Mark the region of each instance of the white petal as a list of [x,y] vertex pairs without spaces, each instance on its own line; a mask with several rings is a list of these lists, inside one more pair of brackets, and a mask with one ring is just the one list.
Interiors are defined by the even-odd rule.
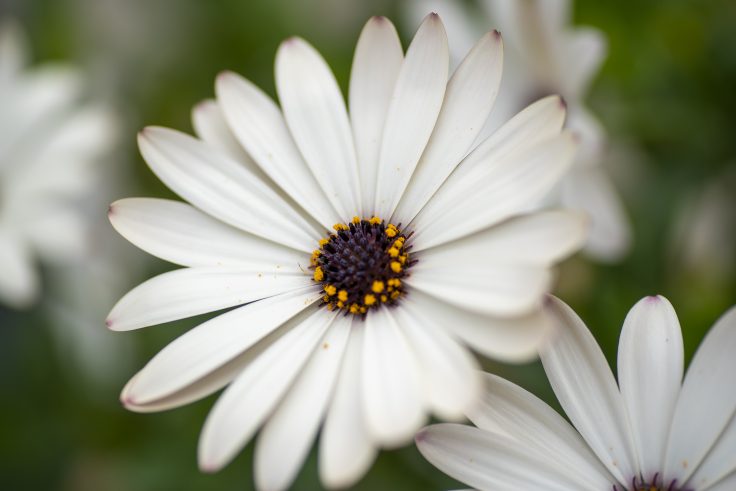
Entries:
[[736,370],[736,307],[732,307],[713,326],[701,344],[691,362],[682,387],[672,423],[664,471],[665,475],[674,477],[684,483],[706,456],[726,427],[736,411],[736,385],[733,380]]
[[216,90],[218,102],[231,129],[240,143],[261,169],[267,175],[324,227],[328,228],[341,219],[330,204],[299,152],[286,125],[281,111],[271,98],[249,81],[232,72],[223,72],[217,77]]
[[277,490],[286,489],[291,485],[306,457],[313,442],[331,397],[341,364],[351,329],[352,318],[340,316],[333,323],[292,387],[262,429],[257,440],[254,461],[254,478],[258,489]]
[[706,491],[729,491],[733,490],[736,486],[736,471],[714,485],[707,488],[702,488]]
[[675,406],[682,382],[684,359],[682,335],[677,315],[669,302],[663,297],[646,297],[638,302],[627,315],[620,337],[618,352],[618,379],[621,392],[628,414],[639,459],[639,469],[646,478],[662,471],[664,455]]
[[436,261],[429,255],[418,256],[419,262],[411,269],[411,277],[404,281],[407,285],[456,306],[480,314],[502,316],[518,316],[539,308],[542,302],[544,293],[548,292],[551,282],[551,271],[544,267],[498,263],[477,263]]
[[484,377],[486,390],[480,404],[467,414],[475,425],[485,430],[503,434],[518,441],[520,445],[537,454],[540,459],[547,459],[584,489],[609,489],[613,479],[580,436],[567,421],[546,404],[532,394],[518,386],[497,376],[485,373]]
[[458,170],[467,163],[471,164],[470,170],[461,174],[456,172],[449,178],[417,217],[413,225],[416,234],[414,239],[417,250],[441,244],[489,227],[525,210],[531,205],[542,199],[567,171],[572,162],[576,146],[575,138],[565,131],[559,135],[496,161],[491,154],[487,160],[476,160],[477,149],[463,162]]
[[413,316],[424,319],[446,330],[452,335],[482,354],[491,358],[507,362],[525,362],[537,358],[537,351],[547,335],[551,327],[549,319],[539,311],[522,316],[505,318],[482,315],[461,309],[416,290],[411,290],[402,301],[401,309],[406,309]]
[[267,297],[310,286],[314,284],[310,277],[302,273],[281,273],[275,270],[257,270],[245,268],[201,267],[197,268],[185,268],[164,273],[148,280],[130,291],[118,301],[111,311],[106,321],[109,328],[116,331],[125,331],[168,322],[247,303]]
[[196,133],[199,138],[207,143],[228,153],[229,156],[241,163],[254,173],[258,174],[261,170],[248,155],[233,134],[229,127],[221,109],[215,100],[205,100],[194,107],[192,111],[192,124]]
[[[733,415],[730,422],[708,454],[701,464],[689,479],[686,485],[698,489],[711,489],[707,486],[717,482],[722,485],[721,479],[731,474],[730,480],[736,484],[736,454],[733,450],[736,449],[736,416]],[[733,489],[724,487],[723,490]],[[718,489],[718,485],[714,488]]]
[[[89,249],[90,238],[89,220],[79,209],[66,203],[50,202],[36,210],[30,211],[28,216],[24,218],[24,234],[32,248],[38,253],[41,258],[50,262],[62,263],[82,258]],[[26,208],[33,208],[33,203]]]
[[430,139],[397,209],[394,213],[393,221],[407,223],[411,221],[465,156],[466,156],[488,117],[497,95],[500,84],[503,60],[503,44],[499,33],[495,31],[483,36],[465,58],[449,81],[440,113]]
[[221,222],[183,202],[152,198],[130,198],[117,201],[110,206],[108,216],[114,228],[124,237],[138,247],[159,258],[184,266],[234,266],[288,273],[300,271],[299,266],[308,264],[309,258],[303,253],[247,233]]
[[328,65],[314,48],[302,39],[291,38],[280,45],[275,64],[277,90],[285,118],[294,139],[317,181],[340,216],[349,217],[360,213],[360,183],[354,145],[346,109],[339,87]]
[[406,444],[421,425],[424,419],[421,379],[418,364],[404,336],[388,308],[380,308],[368,314],[365,319],[361,374],[363,408],[369,431],[374,441],[386,447],[396,447]]
[[599,30],[591,28],[577,28],[567,34],[562,39],[563,45],[560,49],[565,51],[565,56],[561,58],[560,75],[562,79],[560,83],[565,95],[573,99],[577,99],[583,96],[592,78],[598,71],[607,51],[606,40],[604,36]]
[[392,215],[429,140],[441,109],[448,78],[449,55],[446,34],[438,14],[429,14],[421,25],[409,47],[398,77],[386,120],[379,159],[378,178],[374,213],[379,216],[388,217]]
[[28,246],[16,234],[9,231],[0,230],[0,266],[2,273],[0,277],[0,301],[15,308],[25,308],[31,305],[38,295],[40,288],[39,278]]
[[168,187],[203,211],[225,222],[254,234],[303,251],[310,252],[319,236],[313,227],[275,193],[271,188],[243,166],[221,151],[189,136],[169,129],[148,127],[140,134],[138,139],[140,151],[151,168]]
[[379,154],[386,117],[396,82],[403,60],[403,50],[396,30],[390,20],[384,17],[372,17],[364,27],[357,44],[351,72],[349,95],[350,118],[359,166],[361,188],[362,208],[367,213],[372,210],[375,200]]
[[591,225],[589,238],[584,252],[599,260],[608,261],[618,261],[631,247],[631,235],[630,224],[616,191],[602,168],[596,166],[584,169],[576,168],[568,174],[562,182],[562,193],[561,200],[564,206],[573,209],[585,211],[591,217]]
[[548,266],[563,259],[582,245],[586,237],[588,221],[583,214],[566,211],[557,210],[540,212],[514,217],[500,224],[464,238],[423,251],[419,257],[427,257],[434,261],[446,264],[452,264],[456,262],[481,264],[487,261],[507,262],[513,264],[528,264]]
[[637,474],[636,456],[631,439],[631,431],[621,396],[612,373],[600,348],[587,328],[572,310],[561,301],[550,296],[547,305],[548,312],[556,318],[557,328],[554,336],[540,353],[545,370],[558,400],[573,424],[609,471],[622,483],[626,483]]
[[211,410],[204,425],[199,441],[198,458],[200,469],[206,472],[214,472],[227,465],[250,439],[258,428],[277,405],[315,349],[317,344],[336,317],[323,309],[309,309],[282,327],[286,332],[247,367],[227,388]]
[[136,407],[157,404],[195,384],[226,365],[291,318],[319,299],[319,292],[314,289],[280,295],[247,305],[221,315],[203,323],[179,337],[158,353],[127,385],[121,397],[126,406]]
[[12,78],[16,77],[26,64],[29,58],[27,40],[20,25],[15,21],[5,18],[0,25],[0,83],[6,82]]
[[583,491],[587,489],[576,484],[551,461],[530,453],[521,443],[502,435],[463,425],[445,423],[427,427],[416,435],[417,446],[424,457],[448,475],[480,490],[495,491],[541,490],[550,491]]
[[481,393],[482,383],[476,360],[466,348],[460,345],[440,326],[402,308],[396,308],[394,315],[419,363],[421,376],[424,382],[425,399],[429,408],[441,419],[461,421],[465,418],[465,413],[477,400]]
[[332,401],[327,414],[320,439],[319,454],[319,472],[322,483],[329,488],[346,488],[356,483],[369,469],[377,454],[377,449],[368,432],[362,407],[361,370],[364,331],[363,326],[353,326]]

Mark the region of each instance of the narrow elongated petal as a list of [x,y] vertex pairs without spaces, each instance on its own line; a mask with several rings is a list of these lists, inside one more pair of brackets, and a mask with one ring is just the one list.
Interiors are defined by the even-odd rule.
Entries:
[[[682,382],[684,359],[681,329],[675,312],[670,303],[663,297],[646,297],[637,303],[626,317],[620,339],[618,353],[618,382],[631,426],[639,460],[639,468],[645,477],[661,472],[672,418]],[[652,401],[657,401],[656,410],[652,409]]]
[[201,267],[199,268],[185,268],[165,273],[150,279],[133,289],[119,300],[108,315],[107,324],[109,328],[118,331],[130,330],[163,323],[247,303],[264,298],[313,285],[310,277],[302,273],[282,274],[275,270],[263,271],[244,268]]
[[733,380],[736,369],[736,306],[725,313],[711,329],[702,342],[689,366],[681,391],[673,419],[665,462],[665,475],[675,477],[681,482],[685,482],[703,460],[724,431],[736,412],[736,385]]
[[472,169],[464,174],[453,173],[414,221],[416,251],[447,242],[471,234],[500,222],[524,210],[544,197],[566,172],[572,162],[577,142],[570,133],[564,133],[499,160],[476,161],[471,153]]
[[571,32],[565,34],[562,40],[563,45],[561,49],[565,50],[566,56],[561,60],[561,85],[564,89],[565,94],[572,98],[578,99],[583,97],[593,76],[597,73],[606,55],[607,45],[605,37],[599,30],[592,28],[578,28]]
[[360,183],[354,144],[346,109],[339,87],[329,67],[318,52],[303,39],[292,38],[281,44],[276,57],[276,84],[285,119],[293,137],[313,174],[334,207],[342,217],[350,217],[360,213]]
[[308,264],[309,258],[306,254],[247,233],[221,222],[183,202],[152,198],[130,198],[117,201],[110,206],[108,216],[115,230],[136,246],[157,257],[184,266],[196,267],[217,266],[230,266],[260,269],[266,272],[276,272],[291,273],[300,271],[300,267]]
[[122,399],[125,404],[131,406],[143,406],[158,402],[191,386],[229,363],[287,321],[319,299],[319,292],[312,290],[289,293],[252,303],[216,317],[183,334],[158,353],[130,382],[123,392]]
[[539,311],[516,317],[507,317],[487,316],[456,307],[415,289],[402,300],[402,307],[411,315],[426,320],[447,331],[453,336],[482,354],[501,361],[514,362],[531,361],[537,357],[537,351],[551,329],[550,320]]
[[379,159],[378,177],[374,212],[381,217],[391,217],[428,142],[440,112],[448,79],[449,56],[446,33],[439,17],[435,14],[430,14],[421,25],[408,50],[398,78],[386,120]]
[[361,372],[364,330],[358,326],[353,326],[335,390],[320,438],[319,457],[319,473],[322,482],[329,488],[346,488],[354,484],[368,469],[377,455],[377,445],[371,440],[366,424],[362,403],[362,381]]
[[584,489],[606,489],[612,485],[613,479],[574,428],[549,406],[530,393],[518,386],[497,376],[484,373],[485,390],[481,403],[474,407],[468,414],[472,422],[480,428],[506,435],[518,441],[521,447],[538,454],[539,458],[546,458]]
[[477,400],[482,388],[479,367],[471,353],[457,342],[443,329],[413,312],[410,314],[405,310],[397,308],[394,314],[411,347],[420,365],[426,401],[429,409],[442,419],[459,421],[464,419],[466,413]]
[[198,456],[200,468],[206,472],[215,472],[227,464],[238,453],[277,405],[315,349],[318,343],[336,317],[323,309],[311,309],[284,326],[285,334],[270,346],[243,371],[224,392],[208,415],[200,437]]
[[499,33],[495,31],[483,36],[465,58],[453,75],[448,84],[440,113],[430,139],[397,209],[394,213],[393,221],[407,223],[411,221],[470,150],[472,144],[482,129],[496,98],[500,84],[503,60],[503,44]]
[[262,172],[252,159],[248,156],[243,147],[237,140],[229,127],[221,109],[215,100],[205,100],[194,107],[192,111],[192,124],[198,137],[209,144],[226,152],[234,159],[246,166],[247,168],[256,174]]
[[350,81],[349,96],[350,118],[358,161],[361,187],[362,208],[366,214],[371,213],[374,206],[377,178],[379,153],[383,137],[383,130],[392,96],[403,60],[403,52],[397,32],[390,20],[384,17],[373,17],[368,21],[360,35],[353,60]]
[[14,234],[0,230],[0,266],[3,272],[0,276],[0,298],[5,303],[20,308],[26,307],[33,302],[38,294],[40,282],[27,246]]
[[314,440],[330,400],[350,334],[352,319],[348,317],[338,317],[329,329],[291,388],[261,431],[257,440],[254,465],[255,479],[258,489],[281,490],[290,486],[304,461]]
[[589,223],[585,216],[579,213],[559,210],[539,212],[515,217],[491,228],[449,243],[428,249],[417,256],[439,264],[480,264],[490,261],[506,262],[512,264],[522,264],[548,266],[564,258],[584,244]]
[[631,476],[637,476],[636,455],[630,438],[631,432],[622,399],[612,373],[600,348],[587,328],[572,310],[560,300],[551,297],[546,307],[556,320],[557,328],[555,334],[540,354],[546,372],[558,400],[573,424],[608,470],[620,483],[629,482]]
[[[710,486],[717,482],[721,487],[724,480],[736,485],[736,452],[733,451],[736,447],[736,417],[732,417],[730,422],[708,454],[707,456],[686,483],[696,489],[706,489],[711,490]],[[731,488],[722,487],[725,490]],[[715,489],[719,488],[718,484]]]
[[464,483],[481,490],[505,491],[532,490],[559,491],[582,491],[589,489],[579,485],[552,462],[527,451],[525,447],[509,437],[464,425],[446,423],[431,426],[420,431],[416,437],[417,446],[424,457],[445,473]]
[[436,262],[430,257],[424,257],[412,269],[412,276],[404,282],[412,287],[458,307],[480,314],[502,316],[518,316],[540,308],[544,293],[548,291],[551,283],[551,273],[547,268],[528,266],[516,266],[500,263],[486,263],[464,264],[461,260],[456,263]]
[[232,72],[223,72],[218,77],[216,83],[217,100],[229,126],[240,143],[261,169],[268,176],[324,227],[328,228],[340,219],[321,189],[299,152],[295,144],[280,110],[271,98],[249,81]]
[[229,224],[251,233],[309,253],[319,236],[314,228],[268,186],[226,154],[183,133],[163,128],[148,128],[139,135],[140,151],[152,169],[164,183],[178,194],[202,210]]
[[369,432],[374,440],[385,447],[395,447],[407,443],[422,424],[424,417],[421,381],[418,363],[404,336],[388,308],[380,308],[366,317],[361,370],[363,406]]

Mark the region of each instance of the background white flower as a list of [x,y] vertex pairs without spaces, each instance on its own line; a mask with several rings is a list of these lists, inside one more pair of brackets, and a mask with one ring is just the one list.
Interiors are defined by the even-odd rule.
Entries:
[[157,177],[190,203],[142,198],[122,200],[111,205],[110,220],[122,236],[152,254],[185,267],[144,282],[121,299],[107,318],[112,330],[130,330],[231,307],[239,307],[201,324],[171,343],[130,380],[120,397],[127,408],[140,412],[158,411],[186,404],[228,386],[209,414],[200,439],[199,464],[204,471],[215,471],[226,465],[262,426],[255,451],[255,480],[259,489],[283,489],[292,483],[324,419],[320,447],[320,472],[324,485],[340,487],[354,483],[370,467],[378,448],[405,445],[431,412],[442,418],[459,419],[481,392],[476,362],[464,345],[503,361],[532,359],[549,329],[539,306],[551,283],[551,265],[583,245],[586,226],[580,215],[561,211],[522,214],[529,204],[545,195],[571,165],[576,147],[573,135],[561,130],[566,110],[558,97],[548,97],[530,106],[482,143],[474,145],[493,104],[501,77],[502,45],[498,32],[483,35],[448,82],[448,44],[442,21],[433,13],[422,24],[405,55],[391,21],[379,16],[368,21],[357,44],[350,81],[349,114],[331,70],[316,50],[298,37],[283,42],[276,57],[276,86],[282,108],[250,82],[229,71],[216,78],[217,101],[207,101],[194,108],[193,123],[200,140],[165,128],[146,128],[139,136],[140,151]]
[[98,105],[80,105],[82,84],[80,73],[67,65],[47,64],[27,68],[28,58],[25,42],[18,26],[8,21],[0,26],[0,151],[0,271],[0,302],[15,308],[27,307],[37,299],[41,287],[36,261],[37,256],[52,263],[60,264],[84,255],[88,238],[88,223],[81,208],[82,202],[90,193],[98,173],[95,164],[102,152],[108,149],[113,135],[112,118],[107,109]]
[[498,28],[505,37],[507,52],[505,70],[497,103],[482,135],[487,135],[532,101],[549,94],[560,94],[568,105],[567,127],[579,135],[581,142],[575,164],[561,184],[547,199],[559,202],[568,208],[584,210],[591,216],[591,229],[585,250],[590,257],[602,261],[616,261],[629,250],[631,230],[619,198],[602,164],[606,146],[605,130],[597,119],[586,107],[584,101],[589,84],[598,71],[606,53],[606,43],[601,31],[587,27],[571,27],[571,0],[483,0],[479,2],[480,12],[475,12],[467,3],[451,0],[413,0],[405,3],[408,18],[417,19],[429,9],[436,11],[446,19],[454,59],[458,62],[469,47],[475,34],[491,28]]
[[605,358],[588,329],[566,304],[551,298],[548,310],[557,318],[556,334],[541,354],[543,365],[558,399],[577,432],[561,416],[529,392],[498,377],[486,374],[486,393],[482,403],[468,414],[478,428],[449,424],[432,426],[417,434],[417,444],[425,457],[445,472],[478,489],[510,490],[515,489],[568,490],[726,491],[736,489],[736,384],[732,383],[736,367],[736,307],[729,310],[710,330],[695,355],[683,382],[683,340],[677,317],[669,301],[661,297],[646,297],[632,308],[624,324],[618,348],[618,387]]

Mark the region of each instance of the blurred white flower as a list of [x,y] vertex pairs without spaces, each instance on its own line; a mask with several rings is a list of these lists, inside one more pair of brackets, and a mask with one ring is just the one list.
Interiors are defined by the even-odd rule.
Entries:
[[520,387],[498,377],[486,373],[486,392],[481,404],[467,414],[477,427],[452,424],[429,426],[417,435],[417,445],[425,457],[444,472],[478,489],[566,491],[577,490],[650,491],[730,491],[736,488],[736,385],[733,380],[736,369],[736,308],[731,308],[713,327],[697,350],[683,382],[683,340],[678,318],[670,303],[663,297],[646,297],[634,306],[624,322],[618,353],[618,386],[603,354],[587,327],[566,304],[552,298],[548,309],[557,319],[556,335],[541,354],[543,365],[557,398],[575,428],[542,401]]
[[109,147],[113,133],[113,127],[109,112],[101,106],[80,103],[82,83],[80,75],[73,67],[57,64],[47,64],[27,68],[28,60],[24,39],[17,25],[8,22],[0,26],[0,168],[0,271],[0,302],[15,308],[29,307],[37,298],[41,287],[35,257],[57,264],[85,255],[88,233],[81,206],[94,186],[97,172],[95,162],[102,152]]
[[671,242],[672,246],[672,260],[678,270],[685,272],[711,284],[717,288],[731,281],[736,270],[736,197],[734,193],[736,186],[736,165],[732,164],[724,171],[709,181],[688,199],[683,200],[683,205],[678,213]]
[[547,199],[559,202],[569,208],[583,210],[591,216],[591,229],[585,251],[590,257],[602,261],[616,261],[629,250],[631,230],[620,200],[603,166],[603,156],[606,151],[606,136],[603,127],[592,113],[585,107],[584,100],[590,82],[597,72],[606,54],[606,42],[601,32],[592,28],[570,27],[570,0],[480,0],[481,12],[472,12],[466,3],[454,0],[413,0],[404,3],[408,17],[414,21],[430,9],[439,12],[446,20],[448,31],[453,42],[453,58],[457,61],[470,45],[473,36],[491,27],[498,28],[505,37],[507,52],[505,69],[498,100],[481,136],[486,136],[531,102],[549,94],[560,94],[569,106],[566,127],[580,136],[580,145],[575,164],[561,184]]
[[442,418],[459,419],[480,394],[480,376],[468,347],[500,360],[517,361],[533,358],[548,329],[540,305],[551,278],[551,266],[584,243],[585,220],[571,212],[522,213],[529,203],[542,198],[572,164],[576,142],[562,127],[566,110],[558,97],[548,97],[532,105],[479,145],[473,145],[494,103],[501,76],[503,44],[497,32],[483,35],[448,82],[448,45],[442,21],[435,14],[426,17],[405,54],[391,21],[378,16],[367,23],[358,42],[351,75],[348,112],[334,76],[318,52],[301,38],[284,41],[276,57],[276,82],[281,108],[248,80],[228,71],[216,78],[217,101],[207,101],[194,108],[193,123],[200,140],[167,128],[146,128],[139,136],[140,151],[151,168],[164,183],[189,202],[140,198],[117,201],[110,208],[111,223],[126,239],[155,256],[185,266],[147,281],[124,296],[107,317],[112,330],[130,330],[233,307],[181,336],[152,359],[126,386],[120,398],[129,409],[142,412],[159,411],[189,403],[228,386],[208,416],[199,443],[199,465],[204,471],[219,471],[261,429],[255,452],[255,478],[258,489],[284,489],[292,483],[324,421],[320,443],[320,475],[325,486],[344,487],[358,480],[370,466],[378,450],[406,444],[431,412]]

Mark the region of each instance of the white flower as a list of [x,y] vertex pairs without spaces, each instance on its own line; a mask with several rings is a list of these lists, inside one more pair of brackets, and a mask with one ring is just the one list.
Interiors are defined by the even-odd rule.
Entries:
[[618,386],[603,354],[588,329],[569,307],[558,300],[550,300],[549,309],[559,322],[555,337],[541,355],[544,368],[558,399],[575,429],[551,408],[525,390],[498,377],[486,374],[486,391],[482,403],[468,413],[476,427],[452,424],[434,425],[417,434],[417,445],[426,458],[445,472],[478,489],[508,490],[729,491],[736,489],[736,387],[733,380],[736,368],[736,308],[731,308],[713,327],[697,350],[683,382],[683,344],[679,321],[670,303],[663,297],[646,297],[634,306],[624,322],[618,353]]
[[85,249],[87,223],[79,206],[93,185],[96,174],[95,161],[110,144],[113,131],[109,113],[100,106],[80,106],[81,85],[80,74],[67,65],[47,64],[28,69],[24,42],[18,27],[10,23],[0,25],[0,150],[0,272],[0,302],[16,308],[27,307],[36,299],[40,291],[39,276],[35,263],[35,256],[57,264],[82,255]]
[[631,230],[620,200],[602,164],[606,145],[605,131],[594,115],[585,107],[584,100],[590,82],[595,75],[606,54],[606,42],[601,32],[592,28],[570,28],[570,0],[484,0],[479,3],[481,12],[471,14],[464,3],[453,0],[414,0],[405,4],[411,19],[430,8],[435,9],[445,18],[453,45],[452,53],[457,60],[469,45],[471,37],[467,34],[481,32],[491,26],[499,28],[505,37],[507,52],[505,68],[498,102],[483,134],[493,131],[530,102],[548,94],[560,94],[569,106],[566,127],[578,134],[581,142],[574,166],[551,196],[569,208],[583,210],[591,216],[591,229],[585,251],[592,258],[603,261],[619,260],[629,250]]
[[541,198],[569,168],[575,151],[574,137],[562,130],[565,110],[557,96],[534,104],[477,147],[472,146],[493,104],[501,76],[502,44],[497,32],[484,35],[448,82],[448,40],[439,17],[433,13],[423,22],[405,55],[392,23],[381,16],[369,20],[357,45],[350,83],[348,112],[333,74],[316,50],[298,37],[283,42],[276,57],[276,82],[281,108],[250,82],[229,71],[216,78],[217,100],[197,105],[192,118],[201,141],[167,128],[146,128],[139,137],[140,152],[160,179],[192,205],[160,199],[126,199],[111,205],[110,220],[120,233],[143,250],[185,267],[153,278],[127,294],[111,311],[107,323],[113,330],[129,330],[241,305],[185,333],[162,351],[128,383],[121,396],[126,407],[141,412],[162,410],[186,404],[228,386],[209,414],[200,439],[199,464],[204,471],[220,470],[261,429],[255,452],[255,480],[260,489],[283,489],[292,483],[324,419],[320,445],[320,474],[325,486],[346,486],[363,476],[379,448],[407,444],[430,412],[442,418],[459,418],[481,393],[476,363],[464,345],[503,361],[532,359],[547,330],[540,306],[551,277],[550,266],[584,243],[584,221],[579,215],[561,211],[519,215],[529,202]]

